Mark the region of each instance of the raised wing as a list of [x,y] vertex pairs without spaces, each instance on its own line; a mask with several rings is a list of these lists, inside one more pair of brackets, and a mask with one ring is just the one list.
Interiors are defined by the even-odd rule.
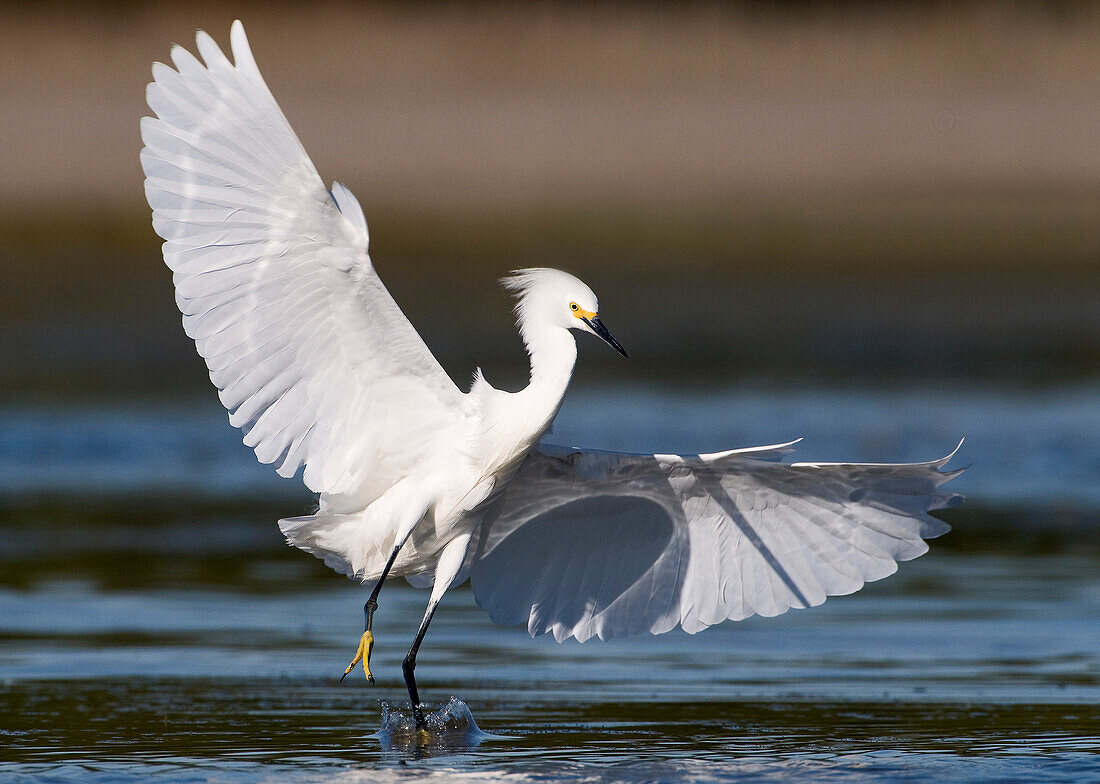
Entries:
[[962,471],[939,471],[949,458],[914,464],[784,464],[776,462],[792,445],[687,457],[671,455],[633,455],[543,447],[533,451],[509,486],[495,515],[485,521],[468,566],[476,600],[498,624],[526,624],[532,636],[551,631],[559,641],[573,635],[579,640],[668,631],[679,625],[690,634],[728,619],[739,620],[754,614],[769,616],[822,603],[828,595],[848,594],[897,570],[896,562],[915,558],[929,549],[923,540],[945,533],[950,526],[925,514],[930,510],[955,505],[963,499],[937,488]]
[[375,483],[384,488],[432,447],[434,437],[454,427],[466,409],[465,397],[444,372],[380,281],[367,254],[368,232],[361,208],[349,190],[337,182],[329,192],[261,77],[239,20],[231,26],[232,64],[208,35],[199,31],[196,44],[205,64],[178,45],[170,53],[176,70],[157,62],[146,98],[157,118],[142,118],[142,160],[155,231],[162,237],[165,262],[172,270],[185,331],[194,339],[234,424],[262,463],[274,463],[282,476],[292,476],[303,464],[305,485],[320,493],[353,493]]

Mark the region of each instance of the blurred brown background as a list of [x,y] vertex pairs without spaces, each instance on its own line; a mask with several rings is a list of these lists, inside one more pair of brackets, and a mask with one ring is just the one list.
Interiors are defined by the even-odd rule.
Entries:
[[143,196],[138,123],[151,64],[204,28],[227,46],[229,23],[241,17],[267,81],[325,179],[346,182],[365,206],[376,265],[408,314],[460,383],[478,363],[496,380],[517,380],[525,369],[504,298],[493,281],[511,267],[552,264],[578,273],[600,294],[604,318],[636,359],[628,364],[581,349],[597,371],[674,379],[687,362],[698,380],[788,374],[1000,376],[1029,380],[1096,374],[1100,365],[1100,3],[1002,3],[382,4],[358,3],[14,3],[0,6],[0,387],[13,395],[103,390],[138,393],[201,386],[204,376],[181,330]]

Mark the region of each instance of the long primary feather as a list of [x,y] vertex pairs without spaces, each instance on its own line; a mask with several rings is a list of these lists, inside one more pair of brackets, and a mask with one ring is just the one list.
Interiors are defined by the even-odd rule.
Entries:
[[949,458],[917,464],[784,464],[777,461],[792,445],[785,445],[696,456],[633,455],[542,446],[533,451],[510,484],[496,513],[484,522],[467,565],[477,601],[497,623],[526,625],[532,635],[550,632],[558,639],[608,638],[649,632],[661,633],[679,626],[691,634],[716,623],[818,605],[831,595],[848,594],[895,571],[898,563],[928,551],[924,540],[947,532],[948,526],[926,512],[957,504],[962,498],[939,488],[960,471],[939,471]]
[[263,463],[274,463],[281,475],[290,476],[304,466],[304,481],[314,492],[367,495],[381,491],[410,470],[467,412],[468,404],[387,292],[367,255],[368,233],[362,209],[350,190],[336,182],[329,192],[260,75],[240,21],[231,30],[233,63],[207,34],[200,32],[196,42],[204,63],[178,45],[171,54],[176,69],[157,63],[146,97],[157,118],[142,118],[142,160],[155,229],[164,240],[164,260],[172,270],[185,330],[195,341],[232,421]]

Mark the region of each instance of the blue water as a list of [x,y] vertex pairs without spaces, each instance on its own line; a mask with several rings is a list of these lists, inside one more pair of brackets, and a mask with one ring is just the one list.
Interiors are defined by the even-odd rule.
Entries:
[[953,483],[968,504],[942,513],[956,529],[893,577],[810,610],[722,625],[694,636],[678,633],[606,643],[562,643],[491,624],[464,587],[448,594],[417,660],[422,693],[433,708],[466,706],[480,730],[426,743],[387,730],[408,710],[399,668],[427,596],[396,580],[382,593],[373,666],[379,685],[370,689],[359,675],[337,683],[361,632],[362,589],[283,543],[272,521],[308,508],[311,496],[256,463],[213,399],[103,403],[9,404],[0,408],[0,781],[220,781],[224,782],[559,781],[1083,782],[1100,780],[1100,383],[1021,390],[941,385],[857,388],[801,382],[689,391],[668,386],[577,387],[566,399],[552,441],[628,451],[704,451],[804,437],[799,459],[908,460],[941,456],[967,437],[956,461],[973,467]]
[[[548,441],[618,451],[694,453],[802,439],[798,459],[883,461],[924,460],[945,455],[965,436],[957,461],[975,465],[956,486],[985,503],[1100,507],[1100,381],[1041,389],[972,387],[949,385],[861,388],[800,382],[781,386],[749,384],[700,392],[662,386],[575,386],[567,396]],[[303,493],[297,483],[284,481],[253,459],[212,394],[187,401],[127,401],[116,404],[11,404],[0,408],[0,494],[6,497],[55,493],[122,496],[155,492],[194,493],[216,497]]]

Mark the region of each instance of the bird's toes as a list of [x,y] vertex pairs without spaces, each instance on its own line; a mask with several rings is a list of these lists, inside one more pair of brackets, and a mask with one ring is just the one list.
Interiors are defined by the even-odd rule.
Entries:
[[369,668],[369,661],[373,646],[373,634],[369,631],[365,631],[361,637],[355,656],[344,672],[340,679],[341,682],[352,672],[356,664],[362,661],[366,679],[373,684],[374,680]]

